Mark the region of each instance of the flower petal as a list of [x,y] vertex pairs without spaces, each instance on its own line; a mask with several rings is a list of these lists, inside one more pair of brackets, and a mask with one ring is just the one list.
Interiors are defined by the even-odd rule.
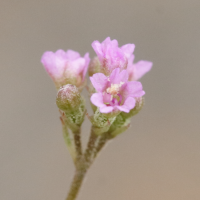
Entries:
[[80,58],[80,54],[77,52],[72,50],[68,50],[66,53],[66,55],[67,59],[72,60],[74,60]]
[[[133,45],[131,44],[125,45],[124,47],[120,48],[118,46],[118,41],[116,40],[111,40],[110,37],[108,37],[101,43],[98,41],[94,41],[92,44],[92,46],[98,57],[101,64],[100,69],[100,71],[106,74],[106,75],[110,75],[111,73],[114,69],[119,67],[121,70],[126,68],[127,66],[127,60],[130,55],[129,55],[133,50]],[[121,50],[124,49],[124,53],[123,50]]]
[[85,59],[80,57],[80,58],[77,59],[73,61],[69,62],[67,70],[69,72],[70,70],[70,73],[74,76],[75,76],[82,73],[84,69],[86,61],[85,60]]
[[120,72],[120,68],[117,68],[113,70],[110,76],[110,82],[114,84],[119,84],[121,82],[127,82],[128,78],[128,72],[125,70],[124,70]]
[[100,62],[101,61],[103,56],[102,47],[99,41],[95,41],[91,43],[93,44],[91,45],[99,58]]
[[133,54],[135,47],[135,45],[133,44],[125,44],[127,45],[123,45],[121,48],[127,58],[128,58],[132,55],[130,54]]
[[44,53],[41,59],[41,61],[44,66],[46,70],[53,79],[57,79],[62,78],[63,73],[65,69],[66,61],[64,58],[64,54],[62,53],[65,51],[60,50],[55,53],[49,51]]
[[98,73],[94,74],[91,78],[90,76],[90,79],[95,89],[99,92],[103,92],[105,90],[108,83],[108,79],[104,74],[100,73]]
[[128,60],[128,64],[127,69],[128,71],[132,69],[134,58],[135,60],[135,55],[132,54],[129,58]]
[[146,93],[143,90],[142,84],[140,82],[134,81],[130,81],[132,82],[127,82],[126,86],[125,84],[124,87],[122,89],[121,93],[124,99],[126,99],[126,98],[131,96],[132,97],[140,97],[144,95]]
[[96,93],[92,94],[92,95],[90,99],[93,104],[98,107],[102,107],[106,106],[103,102],[103,97],[102,93]]
[[87,53],[84,55],[85,63],[85,64],[82,77],[84,79],[87,72],[90,61],[89,53]]
[[105,107],[101,107],[100,110],[101,113],[109,113],[113,111],[114,109],[114,107],[110,106],[103,106]]
[[131,111],[130,110],[134,108],[135,106],[136,101],[135,100],[133,97],[128,97],[125,101],[123,105],[121,106],[117,106],[117,107],[119,110],[127,113]]
[[144,61],[142,60],[140,61],[133,65],[135,65],[135,80],[138,80],[139,79],[145,74],[149,71],[151,70],[153,63],[148,61]]

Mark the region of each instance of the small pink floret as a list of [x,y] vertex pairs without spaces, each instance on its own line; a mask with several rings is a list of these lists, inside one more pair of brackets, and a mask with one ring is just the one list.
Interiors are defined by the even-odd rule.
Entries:
[[91,97],[91,102],[100,109],[100,112],[105,113],[109,113],[113,111],[118,111],[118,110],[129,113],[128,112],[135,107],[135,98],[143,96],[145,93],[143,90],[142,85],[140,82],[134,81],[128,81],[128,74],[127,70],[124,70],[120,71],[120,68],[115,68],[109,77],[107,77],[103,74],[101,73],[97,73],[93,75],[90,79],[93,85],[97,92],[98,93],[94,93]]
[[64,84],[66,84],[66,80],[75,79],[79,80],[79,84],[84,81],[90,60],[89,55],[89,53],[86,53],[84,57],[81,57],[79,53],[75,51],[71,50],[69,50],[66,52],[62,50],[57,50],[55,53],[50,51],[45,52],[42,57],[41,61],[44,66],[44,67],[55,83],[60,86]]
[[127,65],[129,57],[130,57],[134,50],[135,46],[134,44],[127,44],[121,47],[118,47],[118,41],[116,40],[111,40],[110,37],[108,37],[101,43],[98,41],[94,41],[92,44],[92,46],[97,55],[101,65],[102,70],[101,71],[105,72],[106,75],[109,75],[115,68],[119,68],[122,70],[127,68]]

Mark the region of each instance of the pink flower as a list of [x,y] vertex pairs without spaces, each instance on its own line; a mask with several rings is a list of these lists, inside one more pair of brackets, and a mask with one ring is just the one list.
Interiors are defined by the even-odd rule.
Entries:
[[[135,46],[134,44],[127,44],[121,47],[118,47],[118,43],[117,40],[110,40],[110,37],[108,37],[101,43],[98,41],[94,41],[92,44],[92,46],[98,57],[99,63],[100,66],[96,66],[98,69],[97,68],[96,72],[101,72],[105,74],[106,75],[110,75],[112,71],[116,68],[120,68],[120,70],[126,69],[127,67],[129,57],[130,57],[134,50]],[[96,60],[95,63],[93,65],[96,63],[97,64]],[[91,66],[94,67],[96,67],[95,66]]]
[[111,77],[107,77],[102,73],[97,73],[93,75],[90,79],[95,89],[96,89],[97,93],[94,93],[91,97],[91,101],[95,106],[99,107],[101,113],[108,113],[118,111],[122,111],[127,113],[132,109],[135,107],[136,98],[143,96],[145,93],[142,88],[142,84],[139,82],[134,81],[128,82],[128,73],[125,69],[120,72],[120,68],[115,68],[117,69],[114,69],[110,76]]
[[48,73],[55,83],[58,89],[61,85],[70,84],[76,85],[78,87],[79,87],[83,84],[90,60],[89,55],[87,52],[84,57],[81,57],[79,53],[72,50],[69,50],[66,52],[62,50],[57,50],[55,53],[50,51],[45,52],[42,57],[41,61],[45,68]]
[[132,55],[129,57],[127,70],[129,74],[129,80],[131,81],[135,81],[139,79],[145,74],[149,71],[151,70],[153,63],[148,61],[143,61],[143,60],[136,62],[138,63],[133,63],[134,59],[134,55]]

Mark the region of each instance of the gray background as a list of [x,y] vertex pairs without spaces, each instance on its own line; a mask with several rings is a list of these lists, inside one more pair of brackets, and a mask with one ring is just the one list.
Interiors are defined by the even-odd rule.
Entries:
[[[193,200],[200,200],[200,96],[199,91],[200,87],[200,0],[170,0],[166,1],[154,0],[101,0],[97,1],[81,0],[44,1],[34,0],[0,0],[0,7],[0,119],[0,200],[60,200],[65,199],[74,170],[71,159],[63,141],[58,111],[55,104],[56,91],[53,83],[46,73],[40,61],[43,52],[47,50],[55,51],[60,48],[66,50],[70,48],[83,54],[89,50],[91,58],[95,55],[91,47],[92,41],[97,40],[102,41],[108,36],[119,41],[120,46],[127,43],[134,43],[136,46],[135,53],[137,61],[143,59],[153,61],[154,65],[152,71],[141,79],[146,93],[145,97],[146,103],[141,113],[132,119],[132,125],[130,129],[118,137],[105,148],[87,174],[87,179],[77,200]],[[83,142],[87,141],[90,124],[87,118],[83,127]]]

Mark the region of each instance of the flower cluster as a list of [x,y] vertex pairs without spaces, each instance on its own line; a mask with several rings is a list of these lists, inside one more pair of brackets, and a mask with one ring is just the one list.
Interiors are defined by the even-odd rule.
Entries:
[[84,57],[81,57],[79,53],[71,50],[66,51],[59,50],[54,53],[49,51],[44,53],[41,60],[46,70],[53,80],[58,89],[62,86],[69,84],[75,85],[81,91],[85,84],[86,80],[85,76],[88,68],[89,67],[90,80],[95,91],[91,96],[91,102],[97,107],[98,107],[101,113],[111,113],[128,112],[135,107],[136,99],[142,97],[145,93],[140,82],[136,81],[151,69],[152,63],[148,61],[140,61],[133,64],[134,56],[133,52],[135,48],[135,44],[126,44],[119,48],[117,40],[112,40],[108,37],[101,43],[98,41],[93,41],[92,46],[97,55],[90,63],[89,53],[86,53]]
[[95,72],[101,72],[99,73],[94,73],[90,79],[93,85],[97,92],[91,96],[91,102],[100,109],[100,112],[107,113],[121,111],[128,113],[132,109],[135,107],[136,98],[141,97],[145,94],[142,88],[142,83],[135,81],[140,78],[147,72],[151,69],[153,63],[146,61],[140,61],[137,63],[133,64],[134,57],[133,53],[135,46],[134,44],[127,44],[121,47],[122,48],[118,47],[118,42],[115,40],[111,41],[109,37],[101,43],[95,41],[91,44],[97,55],[93,60],[89,70]]
[[[65,51],[59,50],[54,53],[49,51],[44,53],[41,60],[44,67],[54,82],[58,91],[56,99],[56,103],[61,115],[60,118],[62,125],[64,139],[74,163],[76,171],[71,187],[68,194],[67,200],[75,200],[85,175],[87,171],[100,151],[107,142],[125,131],[130,125],[130,119],[140,111],[143,105],[143,95],[145,94],[141,83],[137,81],[152,68],[152,63],[148,61],[140,61],[134,64],[134,52],[135,44],[126,44],[119,48],[117,40],[112,40],[108,37],[101,43],[98,41],[93,41],[92,46],[97,55],[90,62],[89,53],[87,53],[82,58],[79,53],[72,50]],[[87,88],[90,95],[91,104],[94,112],[92,116],[87,115],[92,125],[91,128],[89,140],[87,144],[87,148],[83,151],[81,139],[81,128],[86,112],[85,102],[84,97],[80,94],[86,83],[86,74],[88,69],[91,83]]]

